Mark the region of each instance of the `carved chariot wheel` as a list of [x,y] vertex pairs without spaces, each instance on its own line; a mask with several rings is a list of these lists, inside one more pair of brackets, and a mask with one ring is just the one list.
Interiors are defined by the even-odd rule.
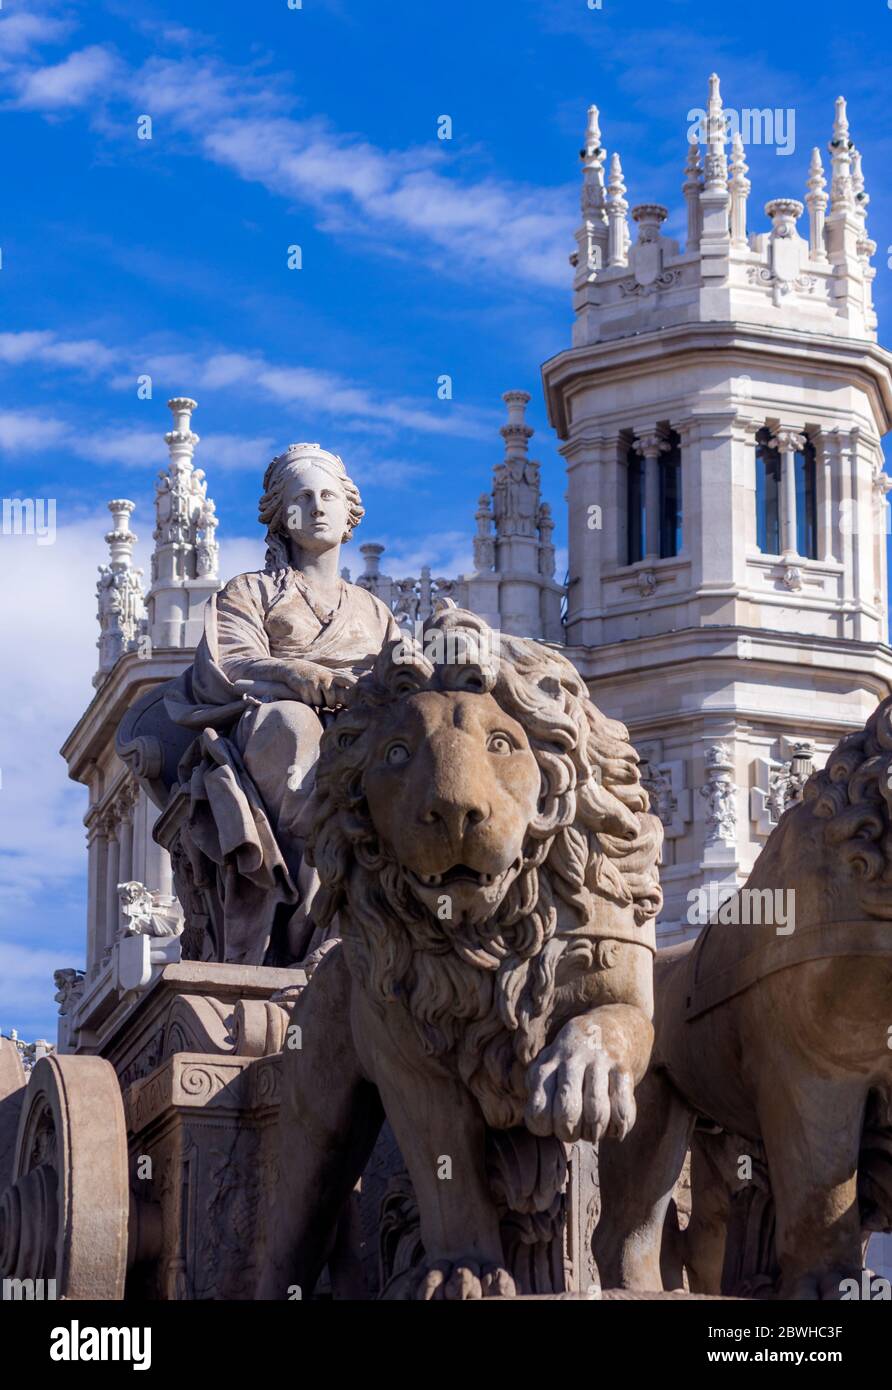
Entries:
[[0,1194],[0,1277],[27,1279],[55,1279],[55,1298],[122,1300],[127,1266],[129,1198],[127,1133],[120,1087],[113,1066],[102,1057],[51,1054],[36,1062],[22,1101],[15,1155],[9,1184]]

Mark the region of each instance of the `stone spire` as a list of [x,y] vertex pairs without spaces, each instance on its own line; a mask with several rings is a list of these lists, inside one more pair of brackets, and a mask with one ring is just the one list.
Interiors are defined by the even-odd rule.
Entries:
[[[150,590],[148,595],[151,639],[154,646],[175,647],[197,643],[199,615],[192,609],[218,587],[218,546],[215,535],[218,522],[213,501],[208,497],[204,470],[194,468],[193,457],[200,438],[191,430],[191,417],[197,402],[187,397],[175,397],[167,403],[173,415],[173,429],[164,436],[169,452],[169,467],[159,473],[156,488],[156,521]],[[184,606],[182,589],[195,591]]]
[[831,158],[832,171],[831,186],[831,213],[852,212],[854,207],[851,172],[851,156],[852,142],[849,137],[849,128],[845,98],[841,96],[836,99],[833,135],[828,147]]
[[866,192],[862,166],[862,157],[860,151],[853,146],[852,151],[852,185],[853,199],[856,215],[861,223],[862,227],[866,227],[867,209],[870,199],[870,195]]
[[615,152],[611,157],[610,172],[607,187],[608,245],[608,266],[623,266],[628,263],[627,250],[629,239],[629,232],[627,219],[628,203],[625,198],[626,188],[619,154]]
[[805,200],[809,211],[809,243],[811,260],[826,262],[827,258],[824,236],[825,214],[829,199],[826,190],[826,183],[819,147],[813,147],[807,184],[808,192]]
[[108,503],[113,525],[104,538],[109,547],[109,563],[99,567],[99,579],[97,583],[98,619],[100,627],[98,669],[93,679],[94,687],[101,685],[120,657],[126,652],[135,650],[145,630],[145,609],[142,585],[142,570],[133,567],[133,547],[138,537],[129,529],[129,519],[136,506],[131,500],[117,499]]
[[727,142],[727,119],[724,114],[718,74],[712,73],[709,79],[709,93],[707,105],[706,137],[707,149],[705,164],[705,186],[707,190],[723,190],[727,185],[727,160],[725,152],[725,146]]
[[499,430],[505,442],[505,454],[503,462],[494,468],[493,511],[496,535],[499,542],[517,537],[535,537],[537,516],[539,511],[539,465],[528,458],[528,442],[535,431],[525,422],[525,410],[531,397],[526,391],[507,391],[502,398],[508,408],[508,422]]
[[747,200],[752,185],[747,177],[748,171],[742,137],[738,131],[733,138],[729,185],[731,201],[730,214],[730,230],[732,243],[743,247],[747,246],[747,231],[746,222]]
[[701,219],[701,251],[705,242],[710,244],[713,254],[728,247],[730,239],[729,226],[730,196],[728,186],[728,173],[725,146],[727,142],[727,120],[724,114],[718,76],[714,72],[709,79],[709,95],[707,105],[706,133],[707,141],[704,165],[704,185],[700,197]]
[[699,143],[695,140],[690,140],[688,150],[688,156],[685,168],[685,180],[683,186],[683,192],[687,208],[687,241],[686,248],[687,252],[696,251],[699,247],[701,229],[700,216],[700,195],[703,185],[703,174]]
[[588,108],[584,145],[580,153],[583,171],[581,198],[582,223],[576,235],[577,249],[575,260],[577,285],[591,278],[604,266],[606,259],[608,232],[603,168],[606,152],[601,143],[598,108],[593,105]]

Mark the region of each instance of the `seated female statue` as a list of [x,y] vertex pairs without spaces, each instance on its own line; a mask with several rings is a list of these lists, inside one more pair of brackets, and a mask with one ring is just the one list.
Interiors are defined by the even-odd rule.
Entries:
[[300,960],[313,945],[307,914],[319,879],[303,861],[321,733],[360,674],[370,668],[383,645],[401,635],[389,608],[366,590],[340,578],[340,549],[364,514],[359,493],[339,458],[314,444],[293,444],[268,466],[258,518],[267,527],[265,569],[235,576],[208,602],[203,635],[191,670],[178,680],[165,702],[172,718],[200,733],[181,766],[181,781],[189,780],[190,804],[184,847],[194,867],[200,857],[216,866],[216,881],[223,908],[223,959],[263,964],[275,929],[281,928],[272,958]]

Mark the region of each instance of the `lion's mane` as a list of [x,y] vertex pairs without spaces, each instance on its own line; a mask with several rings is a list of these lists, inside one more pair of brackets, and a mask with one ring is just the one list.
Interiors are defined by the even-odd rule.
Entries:
[[[561,655],[530,640],[493,633],[479,616],[448,606],[426,625],[424,650],[407,639],[388,646],[323,737],[316,781],[318,811],[306,854],[322,880],[312,913],[317,925],[333,929],[337,915],[350,967],[374,1001],[404,1000],[429,1054],[454,1056],[462,1079],[477,1097],[489,1124],[500,1129],[520,1122],[524,1101],[523,1072],[544,1044],[552,1009],[558,964],[570,954],[581,968],[596,968],[610,960],[609,942],[556,932],[561,904],[580,926],[591,922],[599,898],[640,928],[659,911],[662,900],[657,867],[663,827],[651,814],[625,727],[599,713],[574,667]],[[378,840],[363,792],[363,777],[380,712],[397,700],[422,689],[487,691],[524,728],[542,775],[538,812],[528,831],[524,867],[491,919],[477,926],[445,926],[415,898],[392,851]],[[617,937],[629,939],[631,930],[617,926]]]
[[[865,727],[844,737],[830,756],[825,768],[812,774],[803,791],[803,799],[816,817],[825,821],[824,841],[838,863],[847,864],[854,877],[853,894],[867,914],[888,918],[892,915],[892,768],[892,696],[881,703],[867,721]],[[798,809],[795,805],[787,814],[792,817]]]

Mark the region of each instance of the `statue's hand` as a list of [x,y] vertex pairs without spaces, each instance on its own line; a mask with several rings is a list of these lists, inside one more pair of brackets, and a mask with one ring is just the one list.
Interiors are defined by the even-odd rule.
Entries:
[[293,689],[283,682],[264,679],[241,679],[233,682],[234,689],[247,700],[251,703],[262,704],[282,700],[292,700],[296,698]]
[[348,692],[356,683],[356,679],[351,673],[335,672],[311,662],[292,661],[283,666],[283,677],[292,692],[291,698],[297,698],[303,702],[318,707],[336,708],[343,704]]

